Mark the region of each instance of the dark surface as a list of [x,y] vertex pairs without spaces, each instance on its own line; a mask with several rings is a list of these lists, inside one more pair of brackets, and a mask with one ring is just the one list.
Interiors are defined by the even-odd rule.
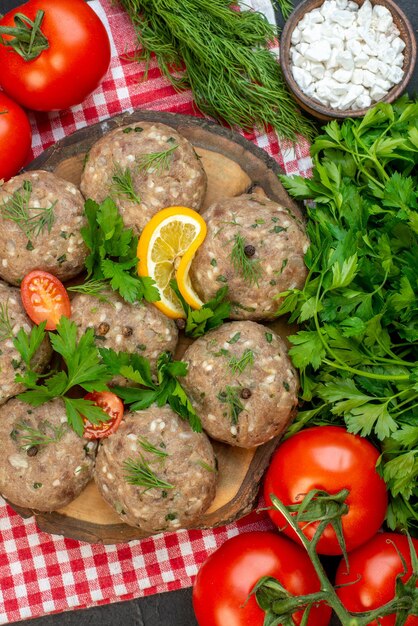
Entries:
[[[30,621],[31,626],[166,626],[197,626],[192,609],[190,589],[157,595],[122,603],[118,603],[90,609],[53,615]],[[398,0],[398,5],[402,8],[409,18],[415,32],[418,27],[418,0]],[[0,14],[22,3],[22,0],[0,0]],[[407,90],[411,95],[418,93],[418,68],[415,68],[415,72]],[[294,4],[300,4],[301,0],[295,0]],[[28,622],[17,622],[16,624],[28,624]],[[279,16],[279,23],[283,24]]]

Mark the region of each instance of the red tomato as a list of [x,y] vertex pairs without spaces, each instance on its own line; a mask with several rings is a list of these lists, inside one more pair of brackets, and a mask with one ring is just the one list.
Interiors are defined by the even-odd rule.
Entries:
[[[228,540],[205,561],[197,575],[193,590],[193,606],[199,626],[263,626],[265,613],[258,605],[254,596],[247,601],[249,593],[262,576],[271,576],[277,578],[285,588],[295,595],[303,595],[320,590],[320,584],[309,557],[304,550],[283,536],[269,532],[250,532],[239,535]],[[332,612],[328,606],[322,604],[311,609],[307,626],[327,626]],[[300,624],[303,614],[299,612],[293,615],[296,624]]]
[[31,145],[32,133],[29,121],[26,114],[20,106],[0,91],[0,179],[7,180],[16,174],[25,165]]
[[[38,10],[43,10],[45,14],[40,27],[49,44],[35,59],[26,61],[10,47],[0,44],[0,84],[6,92],[18,102],[29,109],[44,111],[63,109],[82,102],[99,84],[108,69],[110,58],[110,43],[105,27],[93,9],[83,0],[31,0],[7,13],[0,21],[0,26],[15,26],[14,17],[16,13],[22,13],[34,22]],[[13,38],[9,35],[4,35],[5,41]]]
[[[344,488],[350,489],[350,493],[346,501],[349,507],[348,513],[341,518],[347,550],[349,551],[366,542],[377,532],[385,518],[388,502],[386,485],[375,469],[379,454],[378,450],[366,439],[349,433],[343,428],[332,426],[323,426],[303,430],[290,438],[280,445],[267,471],[264,486],[264,492],[267,504],[271,505],[270,493],[279,498],[285,505],[299,502],[302,496],[313,489],[322,489],[333,495]],[[342,554],[333,529],[329,524],[318,543],[318,553],[330,555]],[[298,541],[296,534],[286,523],[281,514],[273,508],[269,514],[274,523],[290,537]],[[310,540],[313,536],[318,523],[312,523],[305,527],[304,533]]]
[[[407,538],[402,535],[394,533],[381,533],[372,538],[368,543],[358,548],[349,554],[349,574],[344,559],[339,565],[336,576],[336,584],[345,586],[335,589],[342,602],[349,611],[354,613],[373,610],[387,603],[395,597],[395,578],[405,570],[397,550],[403,555],[407,568],[406,574],[402,578],[403,582],[407,581],[412,573],[411,556]],[[396,619],[396,615],[389,615],[369,623],[374,626],[394,626]],[[405,622],[406,626],[418,626],[418,616],[410,615]],[[418,540],[413,540],[415,549],[418,553]]]
[[84,419],[85,428],[83,436],[87,439],[100,439],[108,436],[117,430],[122,419],[124,411],[124,407],[120,398],[110,391],[102,391],[100,392],[92,392],[85,395],[84,399],[89,400],[93,402],[111,416],[111,419],[96,425],[90,423],[88,420]]
[[21,284],[21,297],[23,305],[27,314],[35,324],[39,324],[44,321],[47,321],[46,330],[55,330],[60,318],[63,316],[70,318],[71,314],[71,307],[68,294],[64,286],[58,278],[47,272],[40,270],[34,270],[25,276]]

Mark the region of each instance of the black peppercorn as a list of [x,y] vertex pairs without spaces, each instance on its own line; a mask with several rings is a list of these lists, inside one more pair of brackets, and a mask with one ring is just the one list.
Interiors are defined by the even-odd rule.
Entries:
[[127,326],[124,326],[122,330],[122,334],[125,338],[126,337],[132,336],[133,332],[133,330],[131,327]]
[[39,450],[39,446],[37,445],[31,445],[27,450],[27,454],[29,457],[33,457],[36,456]]
[[186,320],[182,318],[177,318],[175,322],[178,329],[180,330],[184,330],[186,326]]
[[241,394],[240,394],[242,399],[248,399],[251,397],[252,393],[250,389],[248,388],[244,388],[241,390]]
[[251,257],[255,255],[256,250],[254,246],[249,244],[244,247],[244,253],[247,257]]
[[103,322],[98,326],[97,333],[95,333],[99,336],[104,336],[108,333],[110,329],[110,325],[108,323],[104,322]]

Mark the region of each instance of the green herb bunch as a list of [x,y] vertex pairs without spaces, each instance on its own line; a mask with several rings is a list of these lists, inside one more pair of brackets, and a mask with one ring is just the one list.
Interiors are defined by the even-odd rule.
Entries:
[[304,289],[287,291],[279,313],[290,313],[290,320],[302,323],[304,328],[290,338],[292,361],[301,371],[302,397],[307,403],[288,433],[293,434],[308,422],[319,424],[332,422],[345,423],[349,431],[371,437],[380,444],[382,451],[379,468],[392,494],[386,523],[392,528],[408,527],[412,534],[418,530],[418,178],[418,103],[405,96],[392,105],[381,103],[370,110],[363,119],[330,122],[313,144],[311,151],[314,162],[312,179],[281,177],[283,184],[294,198],[316,202],[307,206],[307,229],[311,244],[305,258],[309,271]]
[[108,283],[113,290],[118,292],[122,298],[131,303],[145,299],[150,303],[160,299],[158,290],[155,286],[155,281],[149,277],[140,277],[137,273],[137,249],[138,239],[133,233],[132,229],[125,228],[117,207],[112,198],[107,198],[100,205],[91,199],[87,200],[85,204],[85,212],[89,225],[81,229],[83,239],[90,251],[85,263],[88,274],[88,281],[82,285],[70,288],[71,290],[98,296],[102,295]]
[[261,13],[249,10],[234,11],[229,0],[128,0],[118,0],[127,12],[134,26],[138,39],[139,49],[135,59],[149,61],[154,53],[161,70],[178,91],[191,88],[197,107],[202,111],[218,119],[248,130],[255,125],[261,128],[272,125],[280,136],[294,140],[297,133],[312,136],[313,126],[299,113],[287,88],[275,55],[268,47],[278,34]]

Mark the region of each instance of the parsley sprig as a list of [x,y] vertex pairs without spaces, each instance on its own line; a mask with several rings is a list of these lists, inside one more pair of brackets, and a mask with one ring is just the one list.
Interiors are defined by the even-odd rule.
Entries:
[[192,429],[196,432],[202,432],[201,422],[192,405],[186,393],[178,380],[179,377],[184,377],[187,373],[187,364],[181,361],[174,361],[170,353],[166,352],[161,353],[157,360],[157,381],[153,380],[149,361],[141,355],[115,351],[111,349],[101,348],[100,353],[104,363],[113,376],[120,375],[142,387],[115,387],[116,392],[132,410],[142,410],[156,403],[158,407],[167,404],[183,419],[189,422]]
[[117,207],[112,198],[107,198],[100,205],[89,198],[85,204],[85,211],[89,225],[81,229],[81,233],[90,253],[86,260],[86,266],[89,279],[96,281],[107,280],[112,289],[118,292],[122,298],[131,303],[144,299],[151,303],[160,299],[159,293],[154,281],[149,277],[139,277],[136,270],[138,262],[136,254],[138,241],[132,230],[125,228]]
[[313,178],[281,177],[283,184],[294,198],[315,200],[307,208],[308,220],[307,229],[311,244],[305,259],[310,272],[303,289],[287,291],[279,313],[291,313],[290,319],[305,325],[289,339],[293,345],[290,352],[293,362],[301,371],[302,397],[308,403],[291,428],[291,434],[307,423],[343,422],[351,432],[381,440],[382,455],[379,467],[392,495],[387,520],[391,528],[403,527],[418,528],[418,286],[417,276],[418,258],[418,103],[405,96],[392,105],[380,103],[369,111],[363,119],[349,119],[340,124],[335,120],[324,127],[324,134],[317,138],[311,149],[314,161]]
[[81,398],[74,398],[69,395],[74,388],[78,386],[88,392],[108,390],[106,384],[112,376],[101,361],[98,349],[95,343],[93,329],[89,329],[77,341],[77,326],[66,317],[62,317],[57,327],[56,333],[48,332],[49,338],[53,348],[62,358],[67,370],[53,371],[42,377],[42,384],[38,384],[39,374],[32,367],[32,360],[46,336],[45,323],[33,327],[30,333],[26,333],[22,327],[19,331],[14,341],[15,347],[19,353],[25,368],[23,374],[16,373],[15,381],[24,384],[28,390],[18,395],[19,399],[33,406],[39,406],[55,398],[62,398],[65,405],[68,423],[78,435],[82,436],[84,429],[83,416],[93,424],[98,424],[108,420],[110,416],[92,402]]
[[206,303],[199,309],[195,310],[190,307],[181,294],[176,281],[172,279],[170,286],[176,294],[181,304],[186,316],[184,332],[188,337],[196,338],[201,336],[210,330],[217,328],[223,324],[224,320],[229,318],[231,309],[231,304],[226,300],[228,291],[227,285],[217,291],[215,297]]

